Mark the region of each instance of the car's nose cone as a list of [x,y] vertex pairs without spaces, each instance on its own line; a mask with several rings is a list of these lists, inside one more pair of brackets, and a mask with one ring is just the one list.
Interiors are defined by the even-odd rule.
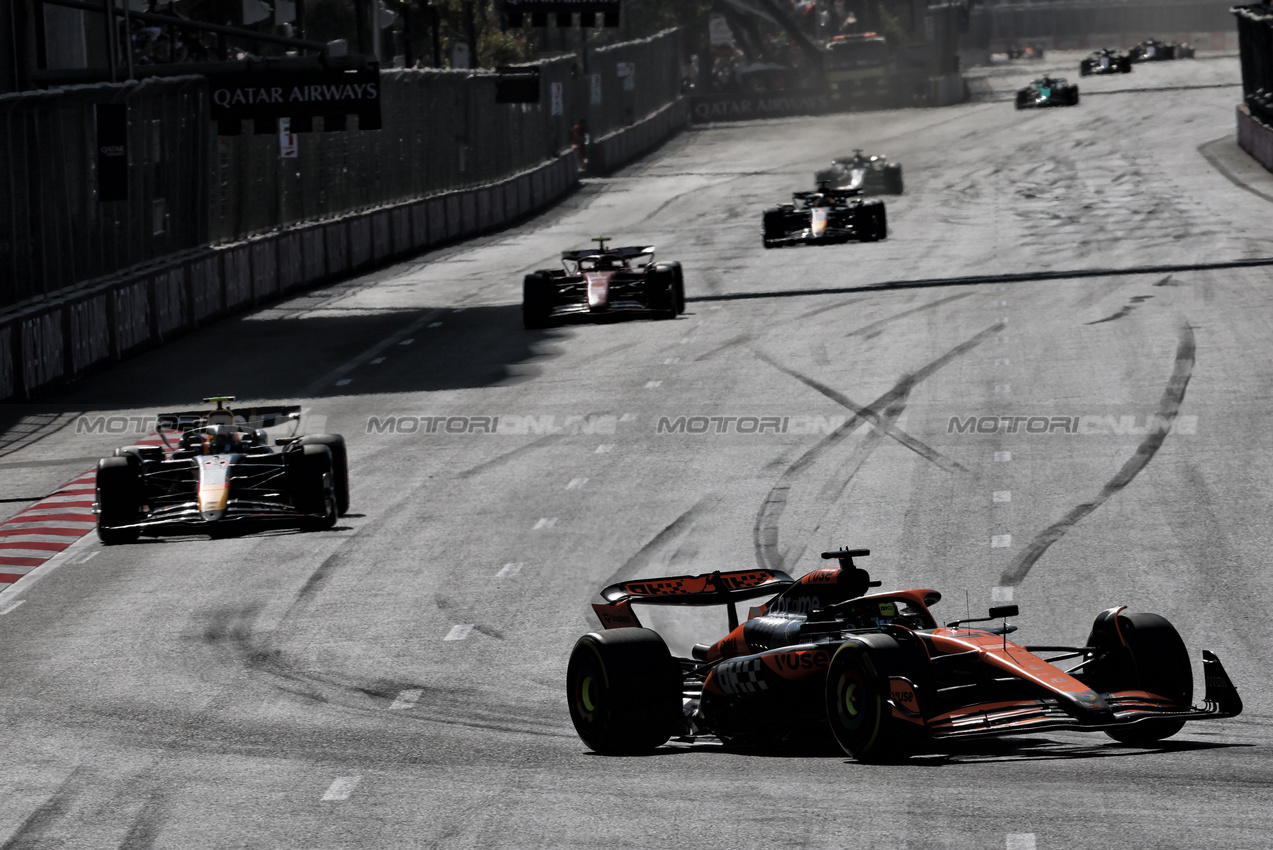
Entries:
[[213,522],[221,520],[224,516],[226,512],[224,509],[203,510],[201,513],[202,519],[207,522]]

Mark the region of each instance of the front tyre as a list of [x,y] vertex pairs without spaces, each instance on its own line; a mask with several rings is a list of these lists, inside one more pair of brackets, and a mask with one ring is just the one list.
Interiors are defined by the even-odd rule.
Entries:
[[671,656],[662,638],[650,629],[622,628],[587,634],[578,640],[570,656],[567,673],[567,694],[572,721],[581,739],[593,751],[603,755],[641,754],[650,752],[668,741],[682,725],[681,707],[682,687],[679,665]]
[[680,261],[669,264],[673,270],[675,282],[675,293],[674,300],[676,307],[676,313],[679,315],[684,313],[685,309],[685,298],[683,276],[683,271]]
[[845,753],[862,762],[882,761],[890,753],[891,712],[887,699],[888,693],[887,678],[878,670],[867,646],[857,642],[849,642],[840,647],[834,656],[828,670],[826,701],[828,723],[837,742]]
[[293,505],[299,513],[312,515],[303,519],[300,524],[303,530],[325,530],[335,526],[338,510],[332,480],[332,453],[327,445],[310,444],[285,453],[287,481],[292,493]]
[[548,327],[552,324],[551,315],[553,304],[554,289],[550,274],[540,271],[524,276],[523,288],[522,316],[524,327],[528,329],[540,329]]
[[301,445],[324,445],[330,450],[332,467],[332,485],[336,501],[337,512],[341,517],[347,514],[350,502],[349,497],[348,469],[347,450],[343,436],[334,434],[321,434],[317,435],[305,435],[299,441]]
[[141,464],[137,458],[125,455],[101,459],[96,474],[96,498],[98,507],[97,534],[104,545],[115,545],[135,542],[140,535],[140,529],[136,527],[123,528],[117,527],[136,522],[139,518],[142,500]]
[[[1087,644],[1103,651],[1099,659],[1088,664],[1085,681],[1096,691],[1141,690],[1166,698],[1183,707],[1191,705],[1193,690],[1192,666],[1184,641],[1171,623],[1157,614],[1118,612],[1115,619],[1102,614],[1095,622]],[[1105,731],[1111,738],[1127,744],[1145,745],[1173,736],[1185,725],[1183,720],[1162,719],[1147,721]]]

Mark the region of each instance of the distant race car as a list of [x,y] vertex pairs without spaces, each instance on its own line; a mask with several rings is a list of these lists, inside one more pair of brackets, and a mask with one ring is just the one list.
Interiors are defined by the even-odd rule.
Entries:
[[279,449],[272,447],[265,427],[299,423],[300,406],[280,406],[233,410],[225,406],[235,398],[226,395],[203,400],[217,405],[214,410],[158,414],[158,431],[166,445],[165,432],[180,431],[177,446],[128,446],[99,461],[96,476],[97,535],[106,545],[133,542],[142,534],[173,532],[217,534],[224,530],[262,525],[293,525],[307,530],[330,528],[349,507],[347,457],[344,438],[336,434],[291,436],[274,440]]
[[860,189],[863,194],[901,194],[903,190],[903,173],[901,164],[888,162],[884,155],[866,155],[858,148],[853,155],[833,159],[830,168],[818,171],[815,176],[815,183],[820,186],[825,185],[833,189]]
[[1023,59],[1033,59],[1040,60],[1044,58],[1045,54],[1045,48],[1039,44],[1034,44],[1024,45],[1017,43],[1011,43],[1006,50],[1006,55],[1009,60]]
[[880,199],[863,200],[861,189],[832,189],[824,185],[818,191],[793,193],[793,202],[763,211],[762,245],[766,248],[795,244],[842,243],[850,240],[877,241],[887,237],[887,222],[884,204]]
[[524,277],[522,307],[523,323],[526,328],[542,328],[573,317],[596,317],[625,313],[645,313],[660,318],[674,318],[685,311],[685,300],[682,268],[680,262],[654,263],[655,246],[607,248],[608,236],[592,240],[600,243],[596,249],[565,251],[561,254],[563,270],[539,270]]
[[1017,109],[1074,106],[1079,104],[1079,89],[1077,84],[1070,84],[1063,78],[1044,77],[1035,80],[1017,92],[1015,104]]
[[1169,42],[1164,42],[1154,39],[1150,39],[1140,43],[1129,50],[1130,61],[1136,63],[1150,61],[1166,61],[1178,59],[1195,58],[1195,48],[1187,43]]
[[1132,69],[1132,62],[1129,56],[1110,49],[1099,49],[1080,61],[1080,72],[1081,76],[1123,73],[1130,73]]
[[[1192,666],[1178,631],[1163,617],[1113,607],[1098,614],[1082,646],[1029,646],[1007,641],[1018,606],[991,607],[988,617],[957,620],[939,628],[930,610],[942,595],[931,589],[868,592],[881,584],[852,562],[870,551],[858,549],[822,553],[839,565],[817,569],[795,581],[783,572],[759,569],[629,581],[604,588],[594,608],[604,629],[579,638],[569,658],[566,686],[569,709],[576,731],[589,748],[603,754],[646,753],[674,738],[685,743],[713,737],[732,747],[823,746],[863,761],[894,761],[959,739],[1061,730],[1104,733],[1123,743],[1148,744],[1174,735],[1188,721],[1233,717],[1242,712],[1242,701],[1217,656],[1204,649],[1205,704],[1194,708]],[[694,645],[689,658],[674,658],[660,634],[642,627],[633,609],[636,604],[660,606],[725,606],[730,632],[716,643]],[[740,625],[734,603],[769,596]]]

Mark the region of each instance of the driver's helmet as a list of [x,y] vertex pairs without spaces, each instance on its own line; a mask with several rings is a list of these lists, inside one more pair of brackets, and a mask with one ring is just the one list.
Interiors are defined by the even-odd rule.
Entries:
[[234,426],[229,424],[206,425],[204,441],[204,454],[222,454],[234,451],[238,447],[239,437]]

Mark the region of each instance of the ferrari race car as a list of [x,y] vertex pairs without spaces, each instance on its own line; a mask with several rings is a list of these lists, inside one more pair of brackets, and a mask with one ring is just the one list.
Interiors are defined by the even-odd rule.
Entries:
[[[168,413],[158,415],[158,431],[169,451],[161,446],[125,446],[98,463],[96,478],[97,535],[107,545],[133,542],[141,535],[168,532],[217,534],[229,528],[271,524],[291,525],[306,529],[329,529],[349,507],[347,455],[343,437],[335,434],[291,436],[274,440],[281,450],[273,448],[265,428],[288,424],[299,425],[300,406],[278,406],[234,411],[225,406],[235,398],[226,395],[203,400],[217,405],[215,410]],[[169,445],[165,432],[180,432],[177,446]]]
[[[797,580],[779,571],[754,570],[631,581],[606,587],[594,607],[604,629],[581,637],[574,646],[567,668],[567,695],[572,722],[585,745],[601,754],[628,754],[652,751],[674,737],[683,743],[711,737],[733,747],[815,746],[845,752],[860,761],[888,761],[935,749],[952,740],[1059,729],[1103,733],[1123,743],[1146,745],[1177,733],[1187,721],[1238,716],[1243,703],[1216,655],[1202,651],[1206,690],[1204,706],[1192,707],[1193,683],[1189,654],[1176,630],[1165,618],[1115,607],[1098,614],[1083,646],[1029,646],[1007,641],[1018,606],[991,607],[987,618],[957,620],[939,628],[930,609],[942,596],[931,589],[868,592],[881,584],[852,562],[870,551],[858,549],[822,553],[839,565],[817,569]],[[730,632],[712,645],[694,645],[690,658],[673,658],[660,634],[642,627],[633,609],[636,604],[675,606],[727,606]],[[739,625],[735,602],[770,597]]]
[[542,328],[569,317],[584,316],[594,317],[630,312],[651,314],[660,318],[674,318],[685,311],[685,301],[682,269],[680,262],[654,263],[655,246],[606,248],[609,237],[599,237],[592,240],[599,243],[597,248],[561,252],[563,270],[539,270],[524,277],[522,307],[523,323],[526,328]]
[[793,203],[764,210],[762,242],[765,248],[794,244],[842,243],[850,240],[877,241],[887,237],[887,224],[885,206],[879,199],[862,200],[861,189],[832,189],[824,185],[814,192],[793,192]]
[[1035,80],[1017,92],[1015,104],[1017,109],[1053,107],[1079,105],[1079,89],[1077,84],[1068,84],[1064,78],[1043,77]]
[[859,148],[852,156],[833,158],[830,168],[817,171],[814,182],[819,186],[825,185],[833,189],[861,190],[862,194],[901,194],[903,190],[903,180],[902,165],[895,163],[888,163],[887,158],[881,155],[866,156]]
[[1080,76],[1122,73],[1130,73],[1132,69],[1132,62],[1129,56],[1110,49],[1099,49],[1080,61]]
[[1129,52],[1130,61],[1135,63],[1150,61],[1165,61],[1188,58],[1194,58],[1195,48],[1186,43],[1164,42],[1154,39],[1149,39],[1131,48]]

